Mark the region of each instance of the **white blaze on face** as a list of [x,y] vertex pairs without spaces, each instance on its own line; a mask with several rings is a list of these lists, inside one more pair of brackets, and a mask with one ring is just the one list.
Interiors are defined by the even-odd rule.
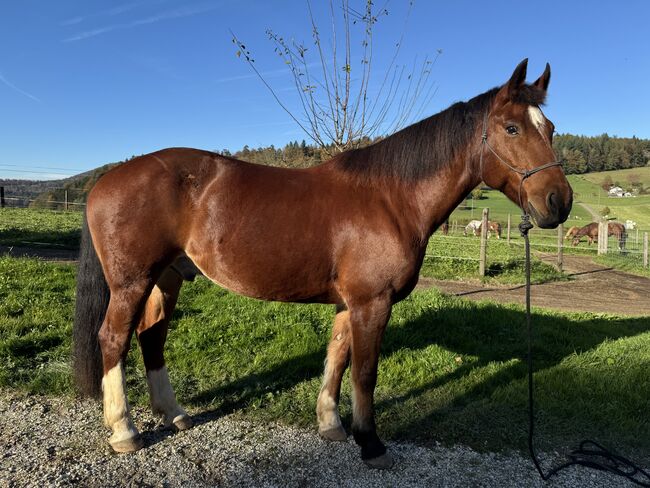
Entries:
[[540,108],[535,106],[528,106],[528,112],[529,116],[533,124],[537,128],[539,132],[543,134],[542,130],[545,126],[546,122],[546,118]]

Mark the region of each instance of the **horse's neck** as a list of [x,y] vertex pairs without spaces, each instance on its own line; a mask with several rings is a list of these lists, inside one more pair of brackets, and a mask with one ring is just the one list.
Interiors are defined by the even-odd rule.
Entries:
[[436,229],[448,218],[451,213],[480,182],[480,177],[461,161],[457,164],[453,164],[446,168],[442,168],[430,177],[411,184],[406,189],[406,198],[409,198],[416,214],[418,232],[423,240],[427,240]]

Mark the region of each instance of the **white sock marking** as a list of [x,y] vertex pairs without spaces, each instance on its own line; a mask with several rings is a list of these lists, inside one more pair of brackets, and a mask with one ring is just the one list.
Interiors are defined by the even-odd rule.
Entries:
[[187,415],[185,411],[178,405],[169,378],[166,366],[156,370],[147,371],[147,376],[149,388],[151,403],[154,413],[162,414],[164,423],[167,427],[180,418]]
[[112,429],[113,434],[109,440],[111,442],[115,442],[130,438],[138,435],[138,431],[134,426],[131,419],[129,406],[126,394],[125,375],[121,360],[103,377],[102,382],[104,413],[105,424]]

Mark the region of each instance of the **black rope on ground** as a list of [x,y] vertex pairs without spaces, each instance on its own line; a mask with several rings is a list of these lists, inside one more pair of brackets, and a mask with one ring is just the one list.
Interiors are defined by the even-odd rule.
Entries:
[[530,286],[531,282],[530,249],[528,231],[533,227],[529,214],[524,214],[519,229],[525,244],[526,308],[526,321],[528,337],[528,411],[529,421],[528,446],[530,455],[541,478],[545,481],[559,472],[571,466],[577,465],[611,473],[626,478],[631,482],[642,487],[650,487],[650,474],[627,459],[608,450],[596,442],[589,440],[583,440],[578,448],[567,454],[568,461],[553,468],[546,475],[543,471],[535,452],[533,443],[534,433],[534,414],[532,346],[532,334],[530,304]]

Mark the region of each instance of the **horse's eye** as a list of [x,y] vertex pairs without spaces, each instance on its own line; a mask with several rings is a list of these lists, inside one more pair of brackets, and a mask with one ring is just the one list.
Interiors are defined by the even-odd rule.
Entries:
[[509,135],[517,135],[518,133],[519,132],[517,127],[512,125],[507,127],[506,126],[506,130]]

